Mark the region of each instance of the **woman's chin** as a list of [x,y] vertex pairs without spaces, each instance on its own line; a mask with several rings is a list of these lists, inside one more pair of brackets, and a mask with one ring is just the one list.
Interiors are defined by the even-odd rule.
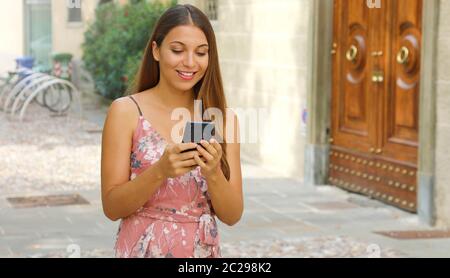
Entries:
[[174,83],[174,87],[178,90],[183,91],[187,91],[192,89],[195,84],[192,80],[191,82],[185,82],[181,84],[178,81],[175,85]]

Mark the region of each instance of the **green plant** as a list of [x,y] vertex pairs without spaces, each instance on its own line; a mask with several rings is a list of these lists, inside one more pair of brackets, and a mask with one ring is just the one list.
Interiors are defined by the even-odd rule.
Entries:
[[92,75],[96,85],[96,90],[102,95],[108,98],[113,99],[122,96],[137,70],[145,47],[156,22],[161,15],[168,7],[176,4],[176,0],[168,4],[163,4],[157,1],[148,2],[146,1],[133,1],[128,4],[121,6],[113,2],[105,4],[99,5],[96,11],[96,20],[88,29],[85,34],[85,41],[83,45],[83,58],[86,68]]
[[60,62],[70,62],[73,56],[72,54],[68,53],[55,53],[57,54],[53,54],[52,57],[53,61]]

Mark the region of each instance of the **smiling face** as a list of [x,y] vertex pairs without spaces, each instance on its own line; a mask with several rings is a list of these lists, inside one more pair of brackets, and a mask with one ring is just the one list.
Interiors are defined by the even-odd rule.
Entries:
[[174,28],[169,32],[162,42],[159,48],[155,42],[152,43],[153,57],[159,62],[160,72],[160,80],[166,83],[175,89],[185,91],[191,90],[196,83],[201,80],[205,73],[208,66],[208,44],[206,36],[200,28],[192,25],[182,25]]

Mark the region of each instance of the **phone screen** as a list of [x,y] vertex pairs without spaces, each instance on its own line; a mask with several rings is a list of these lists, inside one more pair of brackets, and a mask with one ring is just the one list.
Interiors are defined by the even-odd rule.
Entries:
[[214,123],[210,122],[187,122],[185,128],[182,142],[185,143],[193,142],[199,144],[202,139],[208,141],[212,138],[214,138],[215,132],[215,127]]

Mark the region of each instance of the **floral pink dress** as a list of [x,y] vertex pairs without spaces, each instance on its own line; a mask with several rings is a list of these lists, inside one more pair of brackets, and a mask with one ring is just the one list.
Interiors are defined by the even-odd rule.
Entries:
[[[220,257],[219,236],[214,213],[207,190],[207,183],[200,171],[200,165],[196,169],[176,178],[168,178],[145,204],[133,214],[121,220],[117,235],[114,249],[116,257],[124,258],[135,257],[176,257],[189,258]],[[140,107],[131,95],[130,97],[137,105],[140,115],[137,127],[133,135],[133,141],[131,157],[131,174],[130,179],[132,180],[158,160],[162,155],[167,143],[143,116]]]

